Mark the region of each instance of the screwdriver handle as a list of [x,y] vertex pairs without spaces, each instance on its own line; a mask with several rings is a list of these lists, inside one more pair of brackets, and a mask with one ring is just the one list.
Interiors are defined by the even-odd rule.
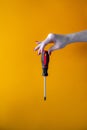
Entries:
[[41,57],[42,67],[43,73],[42,71],[42,76],[48,76],[48,68],[49,60],[49,56],[48,51],[44,50],[42,53]]

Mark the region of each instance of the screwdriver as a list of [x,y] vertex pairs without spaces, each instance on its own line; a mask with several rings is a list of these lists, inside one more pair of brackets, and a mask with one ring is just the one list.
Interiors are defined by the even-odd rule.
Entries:
[[41,57],[42,67],[42,76],[44,76],[44,100],[46,100],[46,76],[48,76],[48,68],[49,60],[49,56],[48,51],[44,50],[42,53]]

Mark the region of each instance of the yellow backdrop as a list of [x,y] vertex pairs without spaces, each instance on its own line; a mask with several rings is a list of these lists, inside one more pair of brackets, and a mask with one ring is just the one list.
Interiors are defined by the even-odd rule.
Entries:
[[54,52],[50,58],[49,71],[49,75],[47,78],[47,100],[48,101],[44,102],[43,97],[43,81],[40,57],[33,50],[36,45],[35,42],[37,40],[42,40],[46,37],[48,33],[66,34],[83,30],[87,30],[87,0],[25,0],[1,0],[0,3],[0,130],[62,130],[87,130],[87,43],[76,43],[69,45],[63,49]]

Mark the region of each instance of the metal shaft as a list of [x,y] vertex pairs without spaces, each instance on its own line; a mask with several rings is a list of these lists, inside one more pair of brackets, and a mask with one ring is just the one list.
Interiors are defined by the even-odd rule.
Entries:
[[44,100],[46,100],[46,76],[44,76]]

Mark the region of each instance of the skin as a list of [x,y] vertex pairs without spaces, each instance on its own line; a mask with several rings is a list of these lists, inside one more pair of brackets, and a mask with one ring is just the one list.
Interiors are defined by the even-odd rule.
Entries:
[[46,45],[50,43],[54,43],[54,44],[50,49],[49,47],[48,53],[50,54],[54,51],[65,47],[67,45],[71,43],[80,42],[87,42],[87,30],[85,31],[83,31],[70,34],[63,35],[59,34],[54,34],[52,33],[48,34],[48,35],[45,40],[41,41],[42,42],[37,41],[36,43],[38,44],[35,48],[34,50],[37,51],[38,49],[38,55],[40,55],[43,51]]

